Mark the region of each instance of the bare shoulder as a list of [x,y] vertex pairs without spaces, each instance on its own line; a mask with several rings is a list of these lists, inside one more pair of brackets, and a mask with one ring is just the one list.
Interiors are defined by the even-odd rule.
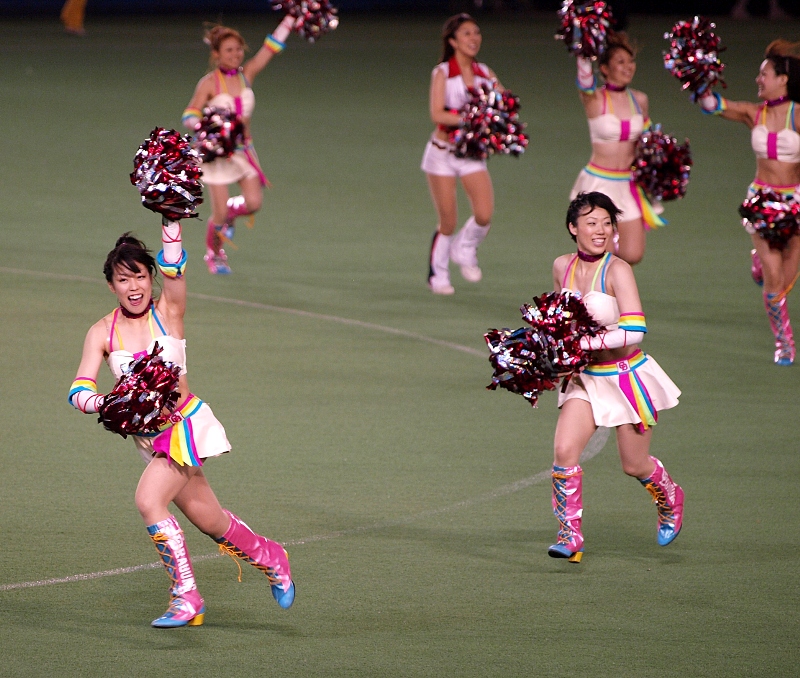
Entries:
[[606,273],[606,280],[610,292],[614,295],[614,290],[618,290],[632,286],[636,286],[635,278],[632,266],[627,262],[613,254],[609,262]]
[[566,271],[568,265],[574,254],[564,254],[553,261],[553,274],[554,280],[560,283]]
[[90,327],[86,336],[86,343],[103,351],[105,350],[106,342],[111,330],[111,325],[113,318],[113,311],[99,320]]

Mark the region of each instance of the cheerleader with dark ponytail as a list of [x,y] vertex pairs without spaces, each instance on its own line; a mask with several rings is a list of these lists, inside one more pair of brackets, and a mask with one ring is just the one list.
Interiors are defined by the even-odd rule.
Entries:
[[[756,157],[756,174],[740,211],[745,229],[751,237],[753,247],[751,272],[756,283],[763,286],[764,305],[775,340],[774,362],[779,365],[791,365],[795,358],[795,344],[788,311],[787,296],[797,278],[800,259],[800,237],[796,220],[798,192],[800,181],[800,136],[797,132],[800,118],[800,44],[776,39],[768,45],[756,79],[759,103],[727,100],[718,93],[708,92],[699,99],[703,112],[745,124],[751,131],[751,144]],[[777,214],[765,214],[763,207],[765,201],[780,208]]]

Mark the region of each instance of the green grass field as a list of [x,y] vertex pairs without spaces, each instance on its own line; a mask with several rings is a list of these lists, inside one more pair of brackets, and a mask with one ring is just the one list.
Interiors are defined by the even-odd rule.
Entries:
[[[747,129],[700,115],[660,65],[661,35],[679,17],[633,18],[630,30],[641,46],[636,84],[650,95],[652,118],[673,134],[691,139],[695,165],[687,198],[667,208],[669,225],[651,236],[637,276],[650,331],[644,345],[684,391],[679,408],[662,413],[652,448],[687,491],[685,531],[668,549],[655,545],[655,510],[642,486],[621,473],[613,438],[585,466],[585,557],[579,567],[546,557],[556,532],[547,477],[557,411],[552,393],[533,411],[521,397],[484,391],[491,373],[481,335],[488,327],[521,326],[518,306],[552,287],[551,261],[572,247],[563,223],[569,187],[588,158],[588,133],[574,87],[573,61],[553,38],[554,16],[485,20],[483,58],[521,99],[532,142],[522,159],[494,158],[490,164],[497,200],[494,228],[481,250],[484,281],[470,286],[454,270],[455,297],[433,297],[424,285],[434,215],[419,162],[428,133],[427,92],[443,18],[344,17],[338,31],[312,46],[296,38],[259,78],[252,133],[272,184],[254,230],[239,228],[232,277],[209,277],[202,263],[204,223],[186,224],[191,299],[187,321],[192,389],[215,408],[235,450],[205,469],[223,503],[264,533],[289,544],[299,597],[288,613],[275,606],[263,577],[250,567],[239,584],[234,564],[215,554],[215,544],[184,522],[208,610],[204,627],[159,633],[148,626],[167,604],[167,579],[157,560],[132,500],[142,463],[131,445],[70,408],[66,401],[86,330],[115,303],[102,281],[101,264],[119,233],[131,229],[155,246],[159,218],[143,209],[128,179],[134,150],[154,126],[175,126],[208,59],[198,16],[92,21],[85,40],[64,37],[57,22],[0,21],[3,92],[2,197],[0,479],[4,547],[0,553],[0,676],[276,675],[327,676],[790,676],[800,660],[798,606],[798,369],[772,366],[772,340],[758,291],[748,276],[748,242],[735,212],[754,171]],[[730,98],[754,98],[756,71],[765,45],[776,36],[796,37],[799,24],[721,22]],[[257,46],[275,16],[224,17]],[[126,572],[88,580],[78,576],[127,568]]]

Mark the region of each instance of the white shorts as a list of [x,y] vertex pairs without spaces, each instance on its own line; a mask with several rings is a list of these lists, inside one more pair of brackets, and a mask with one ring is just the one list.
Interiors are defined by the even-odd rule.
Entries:
[[447,176],[458,177],[468,175],[473,173],[487,170],[486,160],[478,160],[466,158],[458,158],[451,152],[452,144],[432,137],[426,145],[421,165],[421,169],[428,174],[440,176]]

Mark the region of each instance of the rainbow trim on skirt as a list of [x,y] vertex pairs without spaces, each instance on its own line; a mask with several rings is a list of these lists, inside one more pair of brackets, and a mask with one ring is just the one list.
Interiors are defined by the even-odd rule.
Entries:
[[616,170],[604,168],[591,162],[583,170],[589,174],[610,181],[624,181],[628,182],[630,191],[642,215],[642,219],[646,229],[651,230],[669,223],[657,215],[642,189],[633,179],[633,174],[632,170]]
[[625,358],[620,360],[606,361],[588,366],[584,370],[585,374],[597,377],[605,377],[618,376],[620,389],[638,415],[641,421],[636,427],[641,432],[656,424],[658,419],[658,414],[646,387],[636,373],[636,369],[645,363],[648,359],[646,354],[639,349]]
[[776,185],[768,184],[757,178],[750,184],[748,193],[752,192],[753,196],[759,189],[766,189],[774,191],[778,193],[785,198],[793,198],[798,188],[796,185]]
[[179,465],[202,466],[202,460],[198,455],[191,419],[192,415],[196,413],[204,403],[201,399],[191,393],[172,415],[166,429],[156,435],[153,441],[153,452],[165,454],[169,460],[174,461]]

